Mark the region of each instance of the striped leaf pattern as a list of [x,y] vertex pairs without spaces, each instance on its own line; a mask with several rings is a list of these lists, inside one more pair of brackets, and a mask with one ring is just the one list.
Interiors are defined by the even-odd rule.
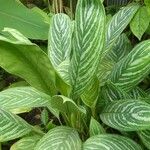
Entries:
[[94,135],[104,134],[105,132],[105,130],[99,122],[92,117],[90,123],[89,132],[90,136],[96,136]]
[[35,135],[33,136],[25,137],[21,139],[15,143],[11,146],[10,150],[34,150],[35,147],[37,143],[41,138],[41,136]]
[[103,122],[109,126],[116,129],[123,131],[133,131],[142,130],[146,129],[150,127],[150,105],[147,103],[142,101],[134,100],[122,100],[120,101],[116,101],[111,103],[107,106],[104,109],[100,116]]
[[128,4],[129,1],[130,3],[130,0],[107,0],[107,5],[109,6],[113,6],[111,5],[116,6],[120,6]]
[[64,126],[60,127],[57,127],[49,131],[38,143],[35,148],[35,150],[49,150],[47,149],[54,150],[58,149],[61,150],[81,150],[81,148],[82,144],[78,134],[74,129],[67,127],[63,127]]
[[130,139],[122,136],[117,135],[104,134],[100,135],[94,136],[88,139],[83,145],[83,150],[142,150],[140,146]]
[[0,108],[0,142],[3,142],[15,139],[23,136],[27,134],[31,131],[32,131],[32,127],[28,124],[21,118],[16,115],[13,114],[5,110]]
[[138,5],[134,4],[123,8],[115,15],[113,17],[109,23],[107,24],[106,41],[106,47],[103,53],[103,57],[112,49],[113,45],[114,44],[116,40],[127,26],[130,22],[134,15],[137,11],[139,7]]
[[102,97],[106,100],[104,101],[110,102],[116,100],[126,99],[130,99],[132,97],[128,96],[130,95],[128,94],[118,87],[112,83],[110,82],[109,82],[103,87],[102,88],[102,92],[101,90]]
[[115,42],[113,47],[111,51],[109,52],[111,53],[108,53],[107,57],[112,60],[112,61],[117,62],[119,61],[129,53],[132,48],[131,44],[127,36],[125,35],[127,34],[122,33],[124,34],[121,34]]
[[49,36],[49,41],[48,51],[49,57],[54,67],[56,68],[64,61],[68,58],[70,57],[71,45],[72,29],[71,25],[71,21],[69,17],[65,14],[61,13],[53,16],[50,27]]
[[15,109],[26,108],[41,107],[50,105],[51,96],[50,98],[50,96],[45,94],[45,93],[40,92],[37,90],[31,87],[15,87],[17,88],[12,88],[5,90],[1,92],[0,93],[0,108],[12,110]]
[[150,73],[150,40],[149,40],[142,42],[135,47],[126,57],[118,62],[113,69],[111,74],[110,77],[111,81],[116,85],[126,91],[130,91],[131,90],[145,77]]
[[104,40],[105,19],[105,13],[103,5],[102,5],[100,0],[79,0],[77,5],[77,9],[75,19],[75,27],[73,45],[73,54],[71,63],[70,68],[70,76],[72,88],[72,91],[73,95],[78,95],[83,94],[84,89],[87,87],[96,71],[97,67],[99,63],[100,56],[102,52]]
[[144,131],[139,131],[138,134],[140,138],[143,143],[147,148],[149,150],[150,150],[150,130],[142,130]]

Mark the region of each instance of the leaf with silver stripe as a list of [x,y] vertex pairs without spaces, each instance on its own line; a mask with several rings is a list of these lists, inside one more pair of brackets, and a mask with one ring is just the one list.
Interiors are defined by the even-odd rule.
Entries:
[[10,113],[10,112],[0,108],[0,142],[4,142],[18,138],[23,136],[27,134],[31,131],[33,130],[32,125],[31,127],[28,123],[18,116],[14,114]]
[[31,136],[25,137],[21,139],[15,143],[11,146],[10,150],[34,150],[35,147],[37,143],[41,138],[41,136],[37,135],[33,135],[35,136]]
[[83,150],[142,150],[140,146],[132,140],[126,137],[121,136],[117,135],[103,134],[101,135],[94,136],[88,139],[83,145]]
[[104,51],[103,52],[103,58],[106,54],[110,53],[109,52],[112,48],[116,40],[127,26],[130,22],[133,17],[137,11],[139,7],[139,6],[135,4],[131,4],[133,5],[127,6],[123,8],[115,15],[113,17],[109,23],[107,24],[106,41],[106,47]]
[[150,105],[147,103],[142,101],[136,100],[121,100],[119,101],[115,101],[106,106],[100,116],[102,121],[109,126],[116,129],[123,131],[135,131],[142,130],[150,128]]
[[140,138],[143,143],[148,149],[149,150],[150,150],[150,130],[142,130],[144,131],[139,131],[138,134]]
[[128,91],[132,90],[135,86],[143,80],[143,78],[147,76],[150,72],[150,40],[148,40],[142,42],[136,46],[135,47],[130,53],[116,64],[111,73],[110,78],[113,83],[124,90],[128,92]]
[[50,98],[50,96],[35,89],[31,87],[15,87],[17,88],[12,88],[5,90],[1,92],[0,93],[0,108],[7,109],[11,110],[21,108],[28,108],[41,107],[45,106],[50,105],[51,96]]
[[65,14],[61,13],[53,16],[50,27],[49,35],[48,52],[49,57],[54,67],[56,68],[64,61],[68,58],[70,57],[71,45],[72,29],[70,17]]
[[100,0],[79,0],[77,6],[77,8],[75,20],[75,27],[73,45],[73,54],[71,62],[70,71],[70,76],[72,88],[72,91],[73,95],[79,96],[79,95],[83,94],[84,90],[85,90],[92,79],[94,74],[96,73],[96,70],[98,66],[102,51],[104,43],[104,39],[105,21],[105,13],[103,5],[102,5]]
[[50,130],[38,143],[35,148],[35,150],[49,150],[47,149],[54,150],[58,149],[61,150],[81,150],[82,144],[81,140],[80,139],[78,134],[75,129],[68,127],[61,126]]

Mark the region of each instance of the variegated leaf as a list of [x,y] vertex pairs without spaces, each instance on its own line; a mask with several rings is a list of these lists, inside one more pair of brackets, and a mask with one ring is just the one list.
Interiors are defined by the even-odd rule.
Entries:
[[57,127],[53,129],[52,129],[39,141],[34,150],[48,150],[46,149],[55,150],[57,149],[62,150],[81,150],[82,144],[78,134],[74,129],[67,127],[63,127],[63,126],[61,127]]
[[135,47],[126,57],[118,62],[113,69],[111,75],[110,74],[111,81],[117,85],[119,87],[126,91],[129,91],[133,89],[137,84],[143,80],[143,78],[147,76],[150,72],[150,40],[149,40],[142,42]]
[[101,135],[94,136],[88,139],[83,145],[83,150],[142,150],[140,146],[136,143],[130,139],[122,136],[117,135],[103,134]]
[[138,5],[134,4],[133,5],[127,6],[123,8],[115,15],[113,17],[110,22],[109,22],[107,26],[106,39],[106,47],[104,51],[103,52],[103,57],[110,51],[112,47],[116,40],[127,26],[130,22],[134,15],[137,11],[139,7]]
[[14,110],[19,108],[20,109],[26,108],[41,107],[50,105],[51,98],[50,96],[35,89],[31,87],[15,87],[17,88],[12,88],[5,90],[1,92],[0,93],[0,108],[7,109],[14,111]]
[[105,133],[105,129],[103,128],[101,124],[92,117],[90,123],[89,132],[90,136],[99,135],[100,134],[104,134]]
[[147,103],[142,101],[134,100],[122,100],[120,101],[116,101],[111,103],[107,106],[104,109],[100,116],[103,122],[109,126],[116,129],[123,131],[133,131],[142,130],[146,129],[150,127],[150,105]]
[[102,5],[100,0],[81,0],[79,1],[78,1],[76,14],[75,21],[75,29],[74,33],[73,50],[73,55],[70,68],[70,76],[72,88],[72,91],[73,95],[79,95],[83,94],[84,91],[92,79],[95,73],[98,66],[102,51],[104,42],[104,38],[105,20],[105,13],[103,5]]
[[131,98],[128,94],[118,87],[117,86],[110,82],[109,82],[103,87],[102,88],[102,92],[101,90],[102,96],[105,100],[106,102],[110,102],[116,100],[126,99],[130,99]]
[[70,57],[71,45],[72,29],[71,25],[71,21],[69,17],[65,14],[60,13],[53,16],[50,27],[49,36],[49,45],[48,49],[49,57],[54,67],[56,68],[64,61],[68,58]]
[[149,150],[150,150],[150,130],[142,130],[144,131],[139,131],[138,134],[140,138],[143,143],[148,149]]
[[107,5],[110,6],[120,6],[128,4],[129,1],[130,3],[130,0],[107,0]]
[[32,126],[31,126],[25,121],[21,118],[16,115],[13,114],[8,111],[5,110],[0,108],[0,142],[3,142],[15,139],[23,136],[27,134],[31,131],[33,130]]
[[21,139],[15,143],[11,146],[10,150],[34,150],[35,147],[37,143],[41,138],[41,136],[35,135],[33,136],[31,136],[25,137]]
[[107,56],[109,60],[110,58],[113,62],[117,62],[119,61],[123,58],[129,53],[132,48],[131,43],[126,35],[126,33],[125,35],[124,33],[120,35],[114,44],[113,48],[112,49],[108,55]]

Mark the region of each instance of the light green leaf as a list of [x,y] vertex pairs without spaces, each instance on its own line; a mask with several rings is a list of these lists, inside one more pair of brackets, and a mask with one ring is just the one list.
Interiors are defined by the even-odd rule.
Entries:
[[66,15],[61,13],[62,14],[57,14],[53,16],[50,27],[49,36],[49,47],[48,49],[49,57],[54,67],[56,68],[64,61],[70,57],[71,45],[72,31],[71,22],[70,18]]
[[95,105],[99,96],[99,79],[98,81],[97,77],[93,77],[93,81],[92,79],[91,83],[87,89],[85,89],[84,93],[81,95],[82,101],[88,106],[92,108],[93,107],[95,107]]
[[70,76],[72,88],[72,95],[76,97],[82,94],[83,94],[84,90],[87,88],[93,78],[93,76],[96,72],[101,56],[102,51],[104,43],[104,39],[105,21],[105,13],[103,5],[102,5],[100,0],[80,0],[77,5],[77,9],[75,19],[75,27],[73,45],[73,54],[71,62],[70,71]]
[[100,135],[94,136],[88,139],[83,145],[83,150],[142,150],[140,146],[130,139],[122,136],[116,135],[104,134],[106,135]]
[[134,15],[137,11],[139,7],[139,6],[135,4],[131,4],[133,5],[127,6],[123,8],[115,15],[113,17],[109,23],[107,24],[106,41],[106,47],[103,52],[103,57],[110,51],[116,40],[127,26],[130,22]]
[[27,8],[22,4],[16,0],[0,0],[0,21],[1,19],[0,28],[0,32],[5,28],[3,27],[7,27],[16,29],[29,38],[34,39],[40,39],[44,40],[48,38],[48,32],[49,24],[46,22],[44,17],[40,14]]
[[86,111],[83,107],[79,106],[72,100],[62,95],[57,95],[52,97],[51,106],[52,107],[55,109],[56,109],[63,113],[67,113],[69,114],[75,112],[81,112],[85,114],[86,112]]
[[144,2],[147,8],[147,10],[150,16],[150,0],[144,0]]
[[110,77],[112,82],[119,87],[128,92],[129,91],[133,89],[136,85],[142,81],[144,77],[145,77],[149,74],[150,70],[150,40],[148,40],[142,42],[136,46],[135,47],[130,53],[116,64],[111,73]]
[[130,28],[134,35],[135,35],[140,41],[144,33],[147,29],[149,25],[150,21],[149,17],[150,17],[147,10],[145,6],[144,6],[140,8],[134,17],[130,24]]
[[101,90],[102,96],[105,100],[106,102],[110,102],[116,100],[126,99],[130,99],[131,98],[128,94],[118,87],[112,83],[110,82],[109,82],[103,87],[102,88],[102,92]]
[[5,110],[0,108],[0,130],[1,128],[0,133],[0,142],[4,142],[18,138],[23,136],[27,134],[31,131],[33,130],[32,126],[31,126],[25,121],[21,118],[16,115],[13,114]]
[[142,130],[144,131],[139,131],[138,134],[140,138],[143,143],[148,149],[149,150],[150,150],[150,130]]
[[41,138],[41,136],[35,135],[33,136],[25,137],[21,139],[15,143],[11,146],[10,150],[34,150],[35,147],[37,143]]
[[63,150],[81,150],[81,145],[82,147],[81,143],[82,144],[78,134],[74,129],[67,127],[63,127],[63,126],[61,127],[57,127],[49,131],[38,143],[35,148],[35,150],[48,150],[46,149],[54,150],[58,149]]
[[150,105],[147,103],[142,101],[134,100],[122,100],[120,101],[116,101],[111,103],[107,106],[104,109],[100,116],[103,122],[109,126],[116,129],[123,131],[133,131],[142,130],[146,129],[150,127]]
[[12,110],[17,109],[28,109],[36,107],[45,107],[49,105],[50,105],[51,98],[50,96],[35,89],[31,87],[15,87],[17,88],[12,88],[5,90],[1,92],[0,93],[0,108]]
[[[24,79],[32,86],[42,91],[52,95],[55,94],[55,74],[52,66],[46,54],[36,45],[30,42],[25,41],[21,40],[12,40],[11,39],[0,36],[0,66],[6,70],[8,72],[16,75]],[[23,35],[19,34],[17,34],[17,38],[19,39],[19,37],[23,40]],[[16,38],[16,33],[14,35]]]
[[92,117],[90,123],[89,132],[91,137],[92,136],[102,134],[106,133],[105,132],[105,131],[101,124]]

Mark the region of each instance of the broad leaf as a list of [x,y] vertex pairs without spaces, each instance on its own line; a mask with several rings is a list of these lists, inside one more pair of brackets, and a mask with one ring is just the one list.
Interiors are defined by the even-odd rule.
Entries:
[[13,114],[5,110],[0,108],[0,130],[1,128],[0,133],[0,142],[3,142],[11,140],[18,138],[27,134],[31,131],[33,130],[32,126],[31,126],[25,121],[21,118],[16,115]]
[[112,83],[110,82],[109,82],[103,87],[102,88],[102,92],[101,90],[102,96],[105,100],[106,102],[110,102],[115,100],[126,99],[130,99],[131,98],[128,94],[118,87]]
[[[18,35],[17,31],[15,35],[14,33],[16,39],[14,40],[0,36],[0,66],[6,70],[8,72],[16,75],[24,79],[32,86],[42,91],[53,95],[55,92],[55,84],[54,86],[55,79],[55,75],[53,69],[47,56],[38,46],[30,42],[31,41],[24,40],[23,35]],[[16,40],[20,38],[20,40]]]
[[135,47],[130,53],[116,64],[112,71],[111,76],[110,74],[111,81],[117,85],[119,87],[125,90],[125,91],[129,91],[133,89],[136,85],[142,81],[144,77],[145,77],[149,74],[150,70],[150,40],[149,40],[142,42]]
[[81,145],[82,147],[81,143],[82,144],[78,134],[74,129],[67,127],[63,127],[63,126],[61,127],[57,127],[49,131],[38,143],[35,148],[35,150],[48,150],[46,149],[54,150],[58,149],[65,150],[81,150]]
[[70,76],[73,96],[78,96],[83,93],[85,89],[86,89],[93,77],[93,76],[96,72],[98,66],[102,51],[104,43],[104,39],[105,19],[105,13],[103,5],[102,5],[100,0],[82,0],[78,1],[76,14],[75,21],[75,27],[73,45],[73,54],[70,69]]
[[130,139],[122,136],[116,135],[105,134],[104,136],[103,134],[101,135],[94,136],[88,139],[83,145],[83,150],[142,150],[140,146]]
[[55,109],[59,110],[60,112],[69,114],[74,112],[79,113],[77,112],[81,112],[85,114],[86,112],[86,111],[83,107],[79,106],[72,100],[64,96],[60,95],[55,95],[57,96],[53,96],[51,102],[51,107],[53,107]]
[[82,101],[88,106],[92,108],[93,107],[95,107],[95,105],[99,96],[99,82],[97,78],[98,77],[93,77],[93,81],[92,79],[91,83],[87,89],[85,89],[84,93],[81,95]]
[[92,117],[91,118],[90,124],[89,131],[90,136],[99,135],[100,134],[104,134],[105,132],[105,131],[101,124]]
[[1,92],[0,93],[0,108],[7,109],[11,110],[9,111],[14,111],[14,109],[29,109],[35,107],[45,107],[49,105],[50,105],[51,98],[50,96],[43,93],[31,87],[15,87],[17,88],[12,88],[5,90]]
[[48,24],[43,16],[35,11],[31,10],[27,8],[17,0],[0,0],[0,21],[1,19],[0,28],[0,32],[5,28],[3,27],[7,27],[16,29],[29,38],[34,39],[41,39],[43,40],[48,38],[48,34],[47,34],[49,26],[49,24]]
[[114,44],[114,45],[112,49],[110,52],[107,57],[109,58],[107,59],[110,59],[115,62],[118,62],[119,61],[129,53],[131,49],[132,48],[131,43],[126,35],[126,33],[125,35],[124,33],[120,35]]
[[146,147],[150,150],[150,130],[145,130],[143,131],[139,131],[138,134],[141,140]]
[[49,52],[49,57],[53,65],[56,69],[57,71],[57,67],[64,61],[69,58],[70,58],[71,44],[72,32],[71,21],[69,17],[67,15],[63,14],[57,14],[53,16],[50,27],[49,36],[49,47],[48,54]]
[[109,23],[107,24],[106,41],[106,47],[104,51],[103,52],[103,57],[110,51],[112,47],[116,40],[127,26],[130,22],[134,15],[137,11],[139,7],[138,5],[134,4],[123,8],[115,15],[113,17]]
[[130,26],[131,30],[136,37],[137,37],[140,41],[144,33],[147,29],[149,25],[150,21],[149,17],[150,17],[146,8],[146,6],[144,6],[140,8],[132,20],[130,24]]
[[110,103],[108,106],[106,106],[100,116],[103,122],[109,126],[116,129],[123,131],[134,131],[146,129],[150,127],[150,106],[148,103],[136,100],[120,100],[122,101],[118,101]]
[[34,150],[35,147],[37,143],[41,138],[41,136],[35,135],[33,136],[25,137],[21,139],[15,143],[11,146],[10,150]]

